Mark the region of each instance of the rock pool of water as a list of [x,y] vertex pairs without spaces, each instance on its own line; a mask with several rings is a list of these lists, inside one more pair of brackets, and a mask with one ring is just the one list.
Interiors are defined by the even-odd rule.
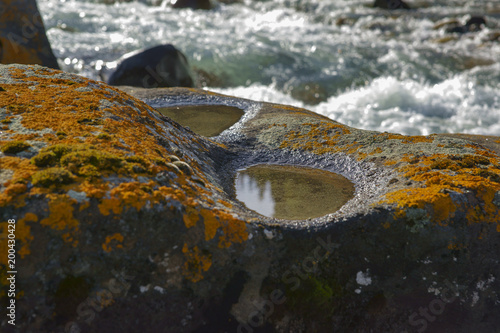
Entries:
[[354,196],[354,184],[343,176],[332,172],[311,168],[286,165],[269,165],[263,164],[254,166],[238,171],[235,181],[236,198],[249,208],[263,215],[280,219],[297,220],[319,217],[336,211]]
[[244,112],[240,109],[235,107],[219,105],[192,105],[188,106],[183,106],[165,107],[157,108],[158,111],[184,126],[189,128],[197,134],[208,137],[216,136],[233,125],[240,119]]

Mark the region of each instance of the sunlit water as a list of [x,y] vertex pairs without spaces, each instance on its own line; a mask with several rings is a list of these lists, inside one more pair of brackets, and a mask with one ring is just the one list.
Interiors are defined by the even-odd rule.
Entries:
[[[500,31],[500,4],[498,0],[474,1],[470,0],[406,1],[418,10],[390,12],[369,7],[372,1],[330,0],[283,0],[269,1],[245,0],[241,3],[219,4],[212,11],[174,10],[164,0],[161,6],[152,6],[153,0],[110,4],[88,0],[40,0],[39,5],[54,52],[65,69],[98,80],[98,70],[106,63],[114,61],[127,52],[170,42],[185,53],[191,65],[216,77],[216,85],[207,89],[237,96],[305,107],[345,124],[359,128],[414,134],[453,132],[500,135],[500,38],[494,38]],[[484,15],[488,26],[480,32],[459,36],[447,35],[444,27],[435,29],[436,25],[450,19],[465,22],[470,15]]]
[[322,170],[303,167],[279,165],[272,165],[260,164],[238,171],[235,181],[236,198],[249,208],[265,216],[283,219],[296,220],[318,217],[335,212],[354,196],[354,184],[341,175]]

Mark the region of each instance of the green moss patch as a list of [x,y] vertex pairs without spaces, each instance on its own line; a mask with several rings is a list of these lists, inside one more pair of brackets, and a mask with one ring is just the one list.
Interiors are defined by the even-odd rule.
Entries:
[[57,130],[56,135],[59,139],[62,139],[66,137],[68,135],[64,132],[62,131],[58,131]]
[[315,309],[315,313],[321,314],[319,313],[327,314],[338,306],[338,301],[342,296],[342,289],[339,283],[334,278],[330,281],[325,281],[311,276],[303,281],[302,282],[297,290],[290,290],[285,294],[289,295],[290,301],[290,306],[295,309],[301,311],[308,311],[311,309]]
[[122,159],[116,155],[105,152],[95,149],[85,149],[87,150],[82,150],[71,152],[63,156],[60,161],[62,165],[68,166],[71,165],[78,167],[92,165],[100,170],[106,170],[111,171],[121,166]]
[[105,133],[99,133],[101,134],[97,135],[97,138],[101,140],[110,140],[111,138],[111,136],[109,134]]
[[48,167],[65,169],[70,173],[77,176],[88,178],[97,178],[101,176],[103,172],[112,172],[119,173],[123,172],[136,174],[149,172],[151,165],[144,157],[135,155],[131,156],[122,156],[109,152],[104,151],[95,146],[87,144],[79,144],[75,145],[63,144],[56,144],[51,146],[43,148],[38,154],[31,159],[31,164],[41,168]]
[[85,117],[78,120],[77,119],[77,123],[81,124],[90,125],[102,125],[102,120],[98,119],[92,119],[88,117]]
[[58,161],[57,157],[55,153],[51,151],[42,151],[37,155],[31,159],[31,163],[39,167],[43,167],[53,165]]
[[148,166],[149,164],[144,158],[136,155],[132,155],[134,156],[129,156],[125,157],[125,159],[127,162],[140,164],[140,165],[144,166]]
[[38,155],[34,156],[31,160],[31,163],[39,167],[53,166],[58,163],[62,156],[76,149],[81,148],[77,146],[73,146],[65,144],[57,144],[45,148],[40,151]]
[[65,169],[57,167],[48,168],[49,169],[39,171],[33,175],[32,180],[32,185],[42,187],[58,186],[72,183],[74,180],[74,175]]
[[5,143],[0,149],[3,153],[8,154],[15,154],[23,151],[31,147],[29,144],[23,141],[12,141]]

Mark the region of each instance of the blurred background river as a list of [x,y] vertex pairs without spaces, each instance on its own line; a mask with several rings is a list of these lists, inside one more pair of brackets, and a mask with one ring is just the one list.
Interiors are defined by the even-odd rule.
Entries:
[[[184,53],[195,72],[202,73],[200,80],[205,89],[240,97],[304,107],[347,125],[358,128],[414,135],[449,132],[459,132],[500,136],[500,0],[470,1],[466,0],[406,1],[413,9],[390,11],[372,7],[372,0],[243,0],[231,3],[218,3],[210,10],[173,9],[168,1],[148,0],[125,2],[106,0],[39,0],[38,3],[53,50],[64,70],[99,80],[99,71],[106,63],[111,64],[124,54],[134,50],[170,43]],[[459,35],[445,32],[452,19],[463,25],[469,17],[479,15],[486,19],[486,25],[481,31]]]

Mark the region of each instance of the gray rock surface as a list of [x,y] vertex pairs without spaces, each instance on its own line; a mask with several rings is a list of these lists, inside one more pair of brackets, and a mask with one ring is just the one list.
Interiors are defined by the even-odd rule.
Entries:
[[[497,332],[500,328],[499,288],[500,224],[498,198],[500,191],[500,137],[460,135],[407,136],[354,129],[309,111],[295,107],[251,101],[195,89],[154,89],[122,88],[145,103],[117,89],[84,78],[39,67],[0,66],[0,119],[4,127],[1,138],[0,172],[0,220],[17,219],[17,281],[20,294],[16,328],[26,331],[132,332],[137,331],[175,332]],[[336,212],[319,218],[297,221],[273,219],[257,214],[235,200],[233,181],[236,169],[259,163],[289,164],[313,167],[341,174],[355,183],[355,196]],[[194,105],[227,105],[240,108],[246,113],[238,122],[214,138],[201,137],[156,112],[152,107]],[[179,161],[186,163],[190,169],[178,168]],[[10,327],[3,319],[2,330],[8,332]],[[2,234],[8,222],[1,222]]]

